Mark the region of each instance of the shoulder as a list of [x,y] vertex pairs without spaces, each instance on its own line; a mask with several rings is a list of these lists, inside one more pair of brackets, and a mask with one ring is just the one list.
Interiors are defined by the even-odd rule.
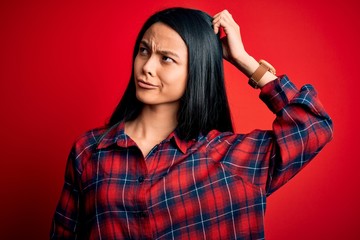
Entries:
[[73,158],[77,159],[82,158],[86,157],[85,156],[90,154],[95,151],[97,147],[99,142],[108,129],[107,127],[99,127],[87,131],[78,136],[75,140],[73,144],[72,149]]

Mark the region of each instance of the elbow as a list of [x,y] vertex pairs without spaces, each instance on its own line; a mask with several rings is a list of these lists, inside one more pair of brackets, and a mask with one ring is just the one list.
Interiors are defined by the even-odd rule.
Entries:
[[333,139],[333,135],[334,129],[332,120],[329,118],[327,118],[322,121],[320,130],[315,132],[316,137],[314,140],[316,139],[317,151],[318,151],[321,149],[328,143]]
[[333,138],[333,133],[334,129],[333,127],[333,123],[330,118],[325,118],[325,119],[318,121],[317,124],[313,125],[312,127],[312,131],[308,132],[307,131],[307,136],[303,138],[306,147],[305,148],[307,149],[308,153],[314,153],[316,154],[324,148],[324,146],[328,144]]
[[325,123],[327,127],[326,128],[326,142],[330,142],[333,138],[334,133],[333,135],[334,129],[333,123],[331,119],[332,118],[329,118],[325,120]]

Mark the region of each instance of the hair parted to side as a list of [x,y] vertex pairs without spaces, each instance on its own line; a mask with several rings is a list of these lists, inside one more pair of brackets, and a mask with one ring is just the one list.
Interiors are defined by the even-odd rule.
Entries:
[[[140,31],[136,40],[133,55],[133,63],[138,52],[140,43],[147,29],[151,27],[154,23],[161,22],[169,26],[180,35],[187,46],[188,50],[188,77],[186,89],[184,95],[181,99],[178,114],[178,121],[177,132],[182,139],[187,140],[196,138],[201,134],[205,135],[211,130],[215,129],[223,132],[228,131],[233,132],[233,128],[231,118],[230,111],[225,89],[224,78],[222,54],[222,47],[219,35],[214,34],[212,26],[212,17],[204,12],[195,9],[179,8],[169,8],[156,13],[147,20]],[[136,97],[136,92],[134,78],[134,70],[133,68],[129,83],[121,100],[112,115],[107,125],[109,127],[114,125],[121,121],[129,121],[133,120],[140,114],[143,104]]]

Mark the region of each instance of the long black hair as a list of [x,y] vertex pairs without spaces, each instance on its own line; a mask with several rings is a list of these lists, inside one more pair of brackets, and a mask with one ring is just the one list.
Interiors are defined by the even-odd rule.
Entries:
[[[215,35],[212,26],[212,17],[204,12],[195,9],[179,8],[169,8],[156,13],[147,20],[140,31],[136,40],[133,55],[133,63],[138,52],[139,46],[145,32],[155,23],[160,22],[166,24],[179,34],[187,46],[188,50],[188,77],[186,89],[184,95],[180,100],[180,104],[178,112],[178,119],[177,132],[182,139],[186,140],[197,138],[200,133],[205,135],[211,130],[216,129],[223,132],[228,131],[233,132],[233,128],[231,118],[225,87],[222,54],[222,47],[219,35]],[[134,78],[134,69],[133,67],[129,83],[121,100],[112,115],[107,125],[112,126],[120,121],[129,121],[133,120],[140,114],[143,104],[136,97],[136,92]]]

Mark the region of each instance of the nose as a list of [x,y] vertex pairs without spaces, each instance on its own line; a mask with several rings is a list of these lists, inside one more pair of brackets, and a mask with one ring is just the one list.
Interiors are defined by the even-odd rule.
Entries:
[[153,77],[157,76],[156,75],[156,68],[157,64],[156,61],[156,57],[153,55],[152,55],[145,61],[142,69],[144,74]]

